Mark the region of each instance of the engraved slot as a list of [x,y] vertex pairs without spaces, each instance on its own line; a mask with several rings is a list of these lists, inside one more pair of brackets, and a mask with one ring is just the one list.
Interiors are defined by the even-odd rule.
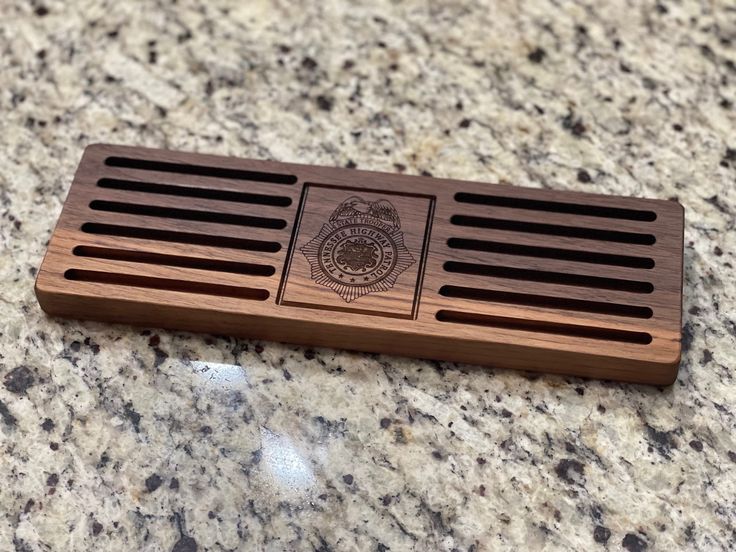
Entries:
[[597,276],[584,275],[500,266],[451,261],[446,261],[444,265],[444,270],[450,272],[482,276],[504,278],[562,285],[614,290],[648,294],[653,292],[654,286],[649,282]]
[[202,165],[149,160],[124,157],[111,156],[106,158],[105,162],[106,166],[143,170],[211,177],[239,180],[256,181],[277,184],[294,185],[297,181],[297,177],[293,175],[264,172]]
[[272,276],[275,272],[275,267],[268,265],[219,260],[155,253],[137,250],[138,251],[88,246],[78,246],[73,249],[74,256],[101,259],[127,261],[149,264],[214,271],[256,276]]
[[449,221],[454,225],[478,228],[484,228],[555,236],[579,238],[602,241],[647,245],[653,245],[656,241],[655,235],[647,233],[640,233],[578,227],[554,224],[519,221],[476,216],[460,215],[453,215]]
[[217,296],[251,300],[264,301],[269,298],[269,293],[266,289],[251,288],[209,283],[126,274],[112,273],[88,270],[70,269],[63,274],[66,280],[118,285],[141,288]]
[[243,226],[259,228],[278,229],[284,229],[287,224],[285,220],[272,218],[194,210],[171,207],[164,207],[118,202],[114,201],[94,200],[89,205],[90,209],[102,211],[183,220]]
[[652,343],[652,337],[649,333],[623,330],[547,322],[535,320],[527,320],[449,310],[441,310],[436,313],[436,319],[441,322],[466,324],[494,328],[516,330],[578,338],[583,338],[646,345]]
[[564,297],[558,297],[484,289],[480,289],[460,286],[446,285],[440,288],[439,292],[442,296],[489,302],[501,303],[522,306],[528,306],[582,312],[645,319],[653,317],[653,310],[648,307],[596,301],[575,299]]
[[236,191],[232,191],[209,188],[201,188],[168,184],[163,184],[106,178],[97,181],[97,187],[109,189],[186,197],[219,200],[241,203],[282,207],[289,207],[292,203],[291,198],[282,196],[268,195]]
[[525,198],[487,195],[461,192],[455,194],[454,198],[457,202],[482,205],[514,208],[547,212],[582,215],[607,218],[650,222],[656,220],[657,216],[655,212],[648,210],[641,210],[602,206],[543,200],[537,200]]
[[450,238],[447,242],[449,248],[476,251],[480,251],[512,255],[571,261],[593,264],[597,264],[632,268],[651,269],[656,265],[652,258],[604,253],[589,251],[581,251],[541,246],[532,246],[473,239],[455,238]]
[[217,236],[193,233],[124,226],[119,225],[96,223],[84,223],[81,228],[84,233],[152,240],[176,243],[200,245],[274,253],[280,250],[281,246],[278,242],[222,236]]

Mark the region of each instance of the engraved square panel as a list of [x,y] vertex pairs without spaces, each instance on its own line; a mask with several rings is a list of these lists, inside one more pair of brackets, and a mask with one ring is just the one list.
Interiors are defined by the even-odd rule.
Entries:
[[305,184],[279,296],[279,304],[301,307],[412,319],[416,317],[418,307],[434,200],[429,196],[314,184]]

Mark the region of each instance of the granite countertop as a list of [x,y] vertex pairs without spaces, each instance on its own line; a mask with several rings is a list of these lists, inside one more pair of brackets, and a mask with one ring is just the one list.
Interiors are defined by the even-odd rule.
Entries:
[[[733,373],[736,345],[736,289],[733,276],[736,209],[736,13],[728,2],[558,2],[539,0],[509,3],[471,0],[288,3],[187,0],[140,3],[122,0],[3,0],[0,28],[0,458],[0,551],[123,550],[167,551],[314,550],[723,550],[736,548],[736,414]],[[39,309],[32,290],[36,272],[84,146],[93,142],[133,144],[270,159],[679,200],[686,207],[684,350],[679,379],[668,389],[625,385],[212,336],[51,319]]]

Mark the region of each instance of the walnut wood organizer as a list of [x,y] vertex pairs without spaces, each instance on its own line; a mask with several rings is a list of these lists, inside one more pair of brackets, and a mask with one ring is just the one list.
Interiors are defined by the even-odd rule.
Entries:
[[54,315],[223,334],[653,384],[669,384],[676,378],[680,355],[683,227],[683,208],[675,202],[555,191],[107,145],[93,145],[85,151],[35,284],[41,308]]

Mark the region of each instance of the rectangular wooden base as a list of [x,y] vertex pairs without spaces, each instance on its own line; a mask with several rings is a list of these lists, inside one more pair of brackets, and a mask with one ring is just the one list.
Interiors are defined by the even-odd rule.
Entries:
[[675,202],[543,190],[118,146],[94,145],[86,149],[35,284],[41,308],[54,315],[231,335],[652,384],[668,384],[675,380],[680,357],[683,225],[683,208]]

